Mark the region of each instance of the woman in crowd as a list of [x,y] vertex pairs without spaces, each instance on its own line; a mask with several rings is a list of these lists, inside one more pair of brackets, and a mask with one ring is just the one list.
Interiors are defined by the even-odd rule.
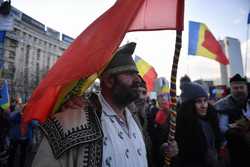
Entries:
[[188,83],[184,85],[181,96],[182,102],[180,106],[177,111],[176,130],[176,139],[178,146],[179,150],[178,159],[178,167],[214,167],[218,166],[218,151],[221,145],[221,137],[219,129],[218,122],[217,114],[213,107],[208,104],[208,96],[204,89],[203,89],[201,85],[193,83]]

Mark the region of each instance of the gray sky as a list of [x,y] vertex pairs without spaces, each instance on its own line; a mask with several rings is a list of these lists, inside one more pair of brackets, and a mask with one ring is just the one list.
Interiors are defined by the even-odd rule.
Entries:
[[[249,27],[247,24],[247,15],[250,10],[250,0],[186,0],[185,9],[185,26],[183,34],[183,46],[179,65],[178,78],[186,74],[190,76],[192,80],[201,78],[203,79],[220,78],[219,63],[203,57],[187,55],[188,35],[188,21],[191,20],[205,23],[217,39],[222,39],[227,36],[237,38],[244,44],[247,39],[247,30]],[[112,5],[116,0],[76,0],[72,1],[66,0],[12,0],[12,5],[30,16],[52,28],[75,38],[92,22]],[[169,81],[170,77],[173,56],[174,52],[175,36],[175,31],[159,31],[155,32],[138,32],[128,33],[123,42],[129,41],[133,41],[137,42],[137,46],[135,54],[141,57],[149,63],[154,66],[159,76],[165,76]],[[242,56],[245,61],[245,49],[243,48]],[[250,72],[250,65],[248,65],[249,69]],[[250,57],[250,52],[248,56]]]

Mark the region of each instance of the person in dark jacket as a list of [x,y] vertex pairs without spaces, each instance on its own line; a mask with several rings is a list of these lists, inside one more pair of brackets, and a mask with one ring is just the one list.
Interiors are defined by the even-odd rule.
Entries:
[[219,149],[221,145],[221,137],[219,128],[217,115],[215,110],[212,106],[208,104],[208,96],[204,89],[203,89],[201,85],[194,83],[188,83],[184,85],[181,96],[182,102],[177,110],[176,131],[176,139],[178,146],[179,151],[178,156],[178,167],[213,167],[217,166],[217,154]]
[[236,74],[230,78],[230,94],[216,102],[215,106],[219,113],[220,127],[221,131],[224,136],[224,144],[227,151],[228,149],[230,163],[231,167],[248,167],[249,163],[250,145],[248,141],[250,140],[250,130],[248,126],[250,118],[250,103],[248,99],[249,98],[248,94],[247,79],[243,77],[238,74]]
[[8,165],[10,167],[14,167],[18,166],[22,167],[26,167],[28,166],[27,161],[31,158],[31,154],[30,152],[32,147],[33,133],[33,128],[38,126],[38,125],[37,121],[33,120],[27,127],[27,133],[22,135],[21,132],[21,121],[23,114],[24,109],[23,111],[24,104],[19,103],[19,108],[15,108],[15,111],[9,113],[9,119],[11,122],[11,126],[9,131],[10,145],[9,153],[10,155]]
[[148,130],[150,137],[152,141],[152,158],[156,167],[162,167],[166,165],[164,160],[166,154],[168,154],[171,158],[171,167],[173,166],[174,162],[172,161],[174,156],[176,155],[178,151],[177,146],[175,141],[170,142],[172,143],[167,143],[168,139],[169,130],[170,124],[170,115],[171,111],[170,110],[171,104],[168,83],[166,79],[164,78],[158,78],[155,82],[156,86],[157,85],[155,89],[157,93],[157,99],[158,107],[152,107],[150,111],[149,110],[148,119],[149,121],[148,126]]

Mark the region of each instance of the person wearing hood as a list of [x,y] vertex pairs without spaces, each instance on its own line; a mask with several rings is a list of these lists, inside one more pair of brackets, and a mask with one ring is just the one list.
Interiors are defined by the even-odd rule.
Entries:
[[194,83],[190,82],[183,85],[181,96],[182,102],[177,110],[176,131],[176,136],[175,136],[178,146],[179,151],[178,156],[178,167],[215,167],[218,162],[218,158],[217,154],[219,149],[221,145],[221,138],[216,111],[208,102],[208,95],[201,85]]

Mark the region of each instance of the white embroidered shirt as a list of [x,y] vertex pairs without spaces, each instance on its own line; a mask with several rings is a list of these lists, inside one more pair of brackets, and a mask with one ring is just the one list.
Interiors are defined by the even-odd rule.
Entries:
[[102,167],[147,167],[147,163],[146,152],[145,146],[142,134],[140,130],[128,109],[125,109],[125,113],[127,124],[121,120],[106,101],[100,93],[99,97],[102,107],[102,112],[101,119],[102,127],[104,135],[103,144],[103,152]]

